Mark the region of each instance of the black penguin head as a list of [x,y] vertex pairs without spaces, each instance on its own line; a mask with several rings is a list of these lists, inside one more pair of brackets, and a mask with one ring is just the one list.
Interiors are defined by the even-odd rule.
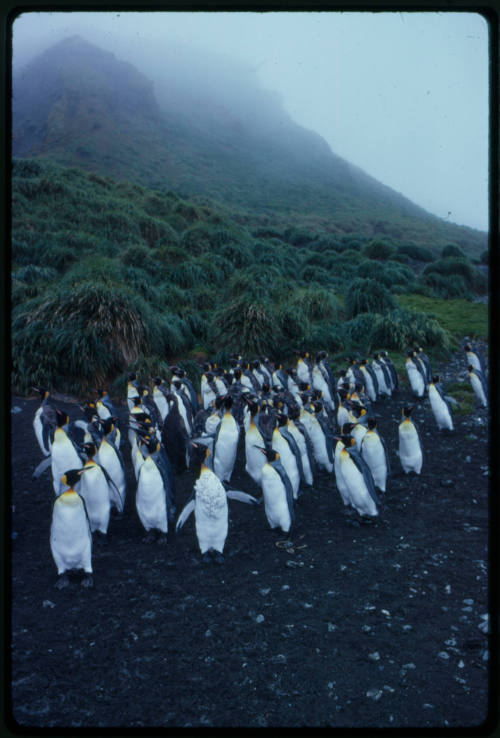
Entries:
[[440,376],[438,375],[434,375],[432,378],[432,382],[435,384],[440,382]]
[[256,369],[260,367],[260,361],[258,359],[254,359],[252,363],[252,367]]
[[471,372],[475,369],[474,368],[472,364],[469,364],[467,368],[469,372]]
[[356,423],[349,422],[342,425],[341,429],[341,435],[349,437],[353,429],[356,425]]
[[133,403],[134,407],[139,407],[141,404],[141,397],[137,395],[132,398]]
[[272,448],[268,447],[269,448],[255,447],[257,448],[263,453],[269,463],[279,460],[280,456],[279,453]]
[[225,395],[221,395],[221,396],[216,397],[214,404],[215,404],[215,408],[218,410],[222,407],[225,397]]
[[223,398],[223,404],[226,409],[228,413],[233,405],[233,399],[231,395],[225,395]]
[[239,366],[235,366],[237,367],[234,370],[234,378],[238,381],[240,380],[242,375],[242,371],[240,367]]
[[158,439],[155,437],[149,437],[149,439],[147,443],[147,449],[150,455],[154,454],[155,453],[159,450],[160,446]]
[[103,429],[104,435],[108,435],[113,429],[115,427],[115,423],[118,418],[117,416],[113,416],[101,421],[101,424]]
[[341,369],[339,372],[339,376],[343,378],[346,376],[346,371],[345,369]]
[[33,386],[32,389],[41,395],[42,398],[44,398],[50,394],[49,390],[47,388],[43,387],[42,386],[38,387]]
[[78,483],[82,474],[84,470],[82,469],[72,469],[65,472],[64,473],[61,478],[62,483],[67,486],[72,487]]
[[284,413],[282,413],[278,412],[277,414],[276,412],[276,416],[278,427],[282,427],[286,425],[288,420],[288,416]]
[[210,372],[212,364],[208,362],[204,362],[203,365],[203,369],[205,373]]
[[155,386],[159,386],[161,385],[163,380],[158,376],[154,377],[152,377],[152,380]]
[[367,423],[369,430],[374,430],[376,427],[377,423],[375,418],[373,417],[369,417]]
[[180,390],[182,386],[180,379],[175,379],[173,380],[172,381],[172,385],[178,390]]
[[294,404],[289,406],[288,411],[288,415],[291,420],[297,420],[300,416],[300,409],[298,405]]
[[87,455],[88,459],[92,459],[94,456],[97,450],[95,443],[91,442],[87,442],[89,443],[85,443],[83,447],[86,455]]
[[262,386],[262,392],[266,394],[270,392],[270,387],[269,383],[265,382],[264,382]]
[[402,410],[402,416],[406,418],[409,418],[413,410],[414,406],[404,406]]
[[209,382],[213,381],[214,377],[214,373],[213,375],[212,371],[207,371],[205,375],[206,378],[208,382]]
[[56,413],[56,417],[57,427],[60,428],[67,424],[69,422],[69,418],[67,414],[59,409],[57,407],[55,411]]
[[298,387],[300,392],[306,392],[310,390],[310,386],[308,383],[304,382],[299,382]]
[[137,374],[134,372],[130,372],[128,375],[128,381],[131,382],[137,379]]
[[472,350],[471,344],[470,343],[466,343],[463,348],[465,352],[466,351],[467,352]]
[[321,401],[317,400],[311,403],[316,413],[321,413],[323,409],[323,404]]

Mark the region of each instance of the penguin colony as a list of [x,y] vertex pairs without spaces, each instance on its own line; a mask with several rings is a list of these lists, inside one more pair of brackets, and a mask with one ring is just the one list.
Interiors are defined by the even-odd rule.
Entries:
[[[119,520],[129,499],[134,505],[148,542],[166,543],[169,530],[178,533],[193,512],[197,539],[203,560],[221,563],[228,530],[228,500],[262,506],[256,515],[264,525],[281,532],[286,546],[295,522],[297,500],[312,488],[318,470],[331,475],[332,489],[338,490],[346,514],[360,523],[373,522],[378,517],[390,474],[387,449],[378,429],[373,404],[397,396],[399,377],[386,350],[375,353],[372,360],[351,358],[335,377],[324,350],[312,357],[305,351],[297,351],[296,366],[286,369],[262,356],[250,362],[233,355],[226,370],[209,361],[204,364],[199,396],[182,368],[172,366],[170,382],[151,376],[149,387],[140,383],[135,373],[129,374],[127,388],[128,422],[126,428],[119,429],[117,411],[105,390],[96,389],[94,398],[80,407],[83,417],[70,423],[67,415],[51,403],[48,389],[34,388],[42,396],[32,424],[44,458],[32,475],[37,478],[50,469],[55,497],[49,541],[58,576],[56,587],[68,586],[67,571],[83,570],[82,586],[92,586],[92,541],[106,538],[112,509]],[[428,397],[438,430],[454,431],[451,404],[421,347],[407,351],[406,367],[409,383],[416,402]],[[412,414],[415,405],[402,407],[397,436],[397,453],[404,473],[420,475],[423,462],[422,446]],[[479,352],[468,342],[464,347],[469,378],[479,405],[488,405],[485,363]],[[230,487],[240,441],[244,447],[245,471],[262,490],[259,498]],[[179,512],[176,507],[175,477],[201,462],[200,471],[191,495]],[[121,432],[127,432],[136,489],[127,491]]]

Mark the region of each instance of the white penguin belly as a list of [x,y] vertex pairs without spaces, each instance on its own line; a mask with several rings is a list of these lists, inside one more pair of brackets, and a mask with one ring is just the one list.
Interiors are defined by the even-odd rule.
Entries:
[[449,409],[446,403],[441,396],[436,388],[431,384],[429,387],[429,398],[432,410],[439,429],[444,429],[453,430],[453,423]]
[[213,461],[214,472],[219,479],[225,481],[229,481],[232,473],[236,457],[238,443],[239,433],[238,427],[233,417],[225,415],[222,419],[214,450],[214,463]]
[[392,387],[389,387],[386,382],[384,373],[381,367],[375,363],[372,365],[376,376],[380,395],[392,396]]
[[63,485],[61,481],[62,475],[67,471],[73,469],[79,469],[83,467],[83,463],[69,438],[63,430],[58,428],[55,432],[54,439],[51,450],[51,468],[53,479],[53,485],[56,496],[70,487]]
[[375,486],[382,491],[386,492],[387,466],[386,456],[384,448],[380,440],[374,432],[368,431],[365,435],[361,449],[361,455],[368,465],[372,474]]
[[405,473],[413,471],[420,475],[422,464],[422,452],[418,435],[416,430],[411,422],[404,421],[400,425],[398,430],[399,442],[399,455],[402,466]]
[[279,473],[268,464],[265,464],[262,473],[262,487],[264,502],[265,513],[270,526],[272,528],[280,527],[285,532],[289,532],[291,525],[291,518],[286,497],[284,486]]
[[168,529],[166,498],[162,477],[154,462],[148,458],[141,467],[138,482],[136,496],[136,508],[140,519],[146,531],[153,529],[157,529],[166,534]]
[[58,570],[58,575],[67,570],[83,568],[88,573],[92,572],[91,557],[92,542],[87,518],[81,500],[71,504],[63,503],[59,497],[54,506],[50,536],[51,551]]

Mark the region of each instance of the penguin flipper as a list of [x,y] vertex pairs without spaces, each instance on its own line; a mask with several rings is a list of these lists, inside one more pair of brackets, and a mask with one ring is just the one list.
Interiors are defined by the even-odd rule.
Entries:
[[249,504],[259,504],[259,500],[251,495],[238,490],[234,490],[226,490],[227,496],[229,499],[233,499]]
[[33,479],[38,478],[42,475],[43,472],[51,466],[51,454],[50,456],[45,457],[35,469],[32,476]]
[[189,516],[194,510],[195,504],[194,493],[191,498],[184,507],[180,514],[176,524],[175,530],[176,534],[181,528],[189,517]]

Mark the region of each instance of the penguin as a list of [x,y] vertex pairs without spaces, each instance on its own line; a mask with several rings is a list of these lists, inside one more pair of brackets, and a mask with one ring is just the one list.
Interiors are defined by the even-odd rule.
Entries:
[[57,426],[55,408],[49,402],[50,393],[48,389],[33,387],[32,389],[41,394],[41,403],[35,414],[33,421],[33,426],[39,446],[44,456],[49,457],[51,453],[51,447],[55,429]]
[[389,463],[387,451],[383,440],[376,428],[377,423],[376,418],[372,417],[367,420],[368,429],[362,440],[360,451],[361,457],[365,460],[369,467],[374,481],[375,487],[382,492],[386,492],[386,484],[389,467]]
[[343,444],[344,448],[339,449],[339,467],[342,481],[348,497],[349,503],[358,513],[362,519],[374,518],[379,515],[378,507],[379,501],[376,493],[372,475],[368,466],[354,447],[355,442],[352,436],[344,435],[334,437]]
[[390,379],[391,388],[392,392],[398,389],[399,385],[399,380],[397,372],[394,364],[390,358],[387,351],[383,350],[384,351],[379,352],[380,361],[385,364],[388,370]]
[[120,516],[123,513],[126,495],[126,483],[123,458],[119,450],[114,444],[111,439],[117,418],[118,417],[114,416],[100,422],[103,429],[103,437],[99,447],[96,459],[99,465],[103,467],[113,481],[113,485],[110,486],[110,500],[111,504],[117,511]]
[[65,471],[69,469],[79,469],[83,467],[83,462],[78,453],[77,449],[64,428],[68,424],[69,419],[68,415],[57,408],[55,409],[57,427],[54,433],[54,438],[51,449],[51,467],[54,491],[57,496],[64,490],[64,484],[62,481]]
[[286,428],[294,439],[301,455],[301,459],[304,483],[308,486],[312,486],[314,482],[314,472],[313,449],[304,429],[299,420],[300,411],[298,407],[290,407]]
[[200,551],[205,562],[213,560],[217,563],[222,564],[224,560],[223,555],[224,547],[228,532],[228,499],[235,499],[250,504],[257,504],[258,500],[252,496],[236,490],[227,490],[212,469],[212,457],[209,449],[207,449],[205,460],[201,466],[199,476],[195,483],[193,492],[180,514],[176,526],[176,534],[180,530],[192,512],[194,512],[195,520],[195,528]]
[[81,476],[79,493],[84,500],[92,534],[97,531],[106,536],[108,528],[110,515],[110,485],[113,484],[111,479],[107,473],[94,459],[97,449],[95,444],[91,442],[84,444],[84,449],[88,459],[83,468],[84,473]]
[[474,346],[468,342],[464,346],[464,350],[466,353],[467,364],[472,366],[476,369],[482,372],[483,376],[486,377],[486,366],[485,361],[480,351]]
[[349,381],[350,387],[351,392],[357,383],[363,385],[363,376],[357,363],[357,361],[353,356],[349,360],[350,364],[346,372],[346,380]]
[[372,402],[376,402],[378,395],[378,382],[377,377],[372,367],[368,363],[366,359],[360,361],[359,369],[363,377],[363,383],[369,398]]
[[138,387],[139,383],[135,372],[131,372],[128,374],[127,391],[127,403],[130,412],[133,406],[133,398],[139,395]]
[[213,448],[212,452],[213,458],[213,470],[220,480],[229,482],[231,477],[236,459],[239,437],[239,427],[231,411],[233,404],[233,398],[228,394],[223,401],[223,405],[225,411],[214,437]]
[[449,402],[446,398],[438,375],[435,375],[429,385],[428,394],[433,414],[439,429],[440,430],[446,429],[451,431],[454,429],[453,424],[451,407]]
[[399,456],[405,475],[412,471],[419,475],[421,471],[423,459],[422,447],[417,428],[410,418],[413,406],[402,408],[402,414],[403,418],[398,427],[399,451]]
[[287,389],[287,377],[283,369],[282,364],[278,364],[275,368],[272,374],[272,387],[278,387],[282,389]]
[[178,410],[184,422],[188,435],[191,436],[193,432],[194,414],[190,399],[187,393],[183,391],[181,380],[175,377],[171,380],[171,393],[174,399],[177,404]]
[[246,401],[249,407],[250,419],[248,426],[245,430],[245,470],[257,485],[261,485],[262,470],[265,460],[262,455],[260,448],[266,445],[264,436],[256,421],[256,417],[259,411],[259,406],[257,402],[248,397]]
[[209,369],[201,376],[201,394],[203,409],[207,409],[211,407],[220,393],[214,381],[214,375]]
[[52,556],[57,567],[58,579],[55,587],[62,588],[68,585],[69,581],[66,572],[74,569],[78,570],[83,569],[84,577],[81,582],[82,586],[89,587],[93,586],[92,567],[92,536],[89,522],[83,498],[76,492],[75,487],[80,480],[83,470],[80,468],[67,470],[61,475],[60,486],[67,489],[56,498],[53,507],[50,534],[50,545]]
[[301,350],[296,352],[298,356],[297,364],[295,369],[297,376],[299,380],[308,384],[312,386],[312,377],[311,368],[309,360],[309,353]]
[[414,353],[417,358],[422,364],[424,368],[425,379],[426,389],[432,380],[432,372],[430,360],[428,356],[424,352],[422,347],[416,346],[414,349]]
[[357,451],[359,452],[361,448],[362,442],[368,430],[366,424],[368,420],[365,409],[353,403],[350,415],[350,421],[353,426],[351,434],[355,441]]
[[333,434],[325,423],[321,423],[322,404],[318,402],[311,404],[311,411],[303,409],[300,414],[300,420],[307,432],[312,443],[314,458],[320,468],[332,473],[333,469]]
[[411,350],[407,352],[406,365],[406,369],[413,394],[418,398],[423,398],[424,396],[426,387],[425,382],[425,374],[423,366],[416,358],[414,351]]
[[285,426],[287,419],[285,415],[280,414],[277,416],[278,424],[273,431],[271,447],[279,454],[281,462],[285,470],[290,481],[294,500],[298,499],[298,493],[301,479],[303,476],[302,464],[299,451],[296,443],[292,436],[287,432]]
[[265,457],[265,461],[262,471],[261,484],[266,518],[271,529],[280,528],[289,538],[295,518],[292,487],[287,474],[281,463],[279,453],[272,449],[260,448]]
[[336,415],[337,425],[340,429],[345,424],[350,422],[350,419],[348,405],[348,389],[345,387],[340,387],[337,391],[338,400],[337,413]]
[[[348,436],[355,424],[347,422],[341,426],[341,435],[333,438],[336,440],[334,451],[334,472],[337,489],[341,497],[347,513],[351,511],[350,504],[351,506],[349,491],[347,484],[343,476],[340,460],[341,452],[345,449],[346,445],[342,440],[343,436]],[[348,445],[352,442],[349,440]]]
[[165,418],[164,422],[161,429],[161,441],[173,465],[174,471],[179,474],[187,470],[190,464],[192,445],[189,434],[184,420],[180,412],[180,403],[174,394],[169,392],[167,398],[169,405],[169,411]]
[[468,373],[470,381],[476,397],[483,407],[488,407],[488,386],[484,375],[480,370],[475,368],[472,364],[468,364]]
[[335,408],[332,389],[329,383],[328,375],[325,376],[326,372],[322,369],[321,362],[321,355],[317,353],[312,369],[312,387],[320,392],[321,392],[323,402],[327,408],[333,412]]
[[165,418],[168,413],[169,407],[168,401],[166,396],[168,393],[168,389],[159,375],[155,377],[151,377],[153,384],[153,400],[156,406],[162,423],[164,422]]
[[185,370],[175,365],[169,368],[174,377],[177,378],[181,383],[182,390],[186,395],[189,400],[192,410],[193,417],[199,410],[198,397],[193,384],[186,374]]
[[377,378],[380,397],[389,397],[392,395],[393,387],[393,382],[391,379],[391,375],[390,368],[383,359],[380,352],[376,352],[373,357],[372,366],[373,369]]
[[146,452],[146,456],[139,470],[137,482],[136,497],[136,509],[141,523],[147,534],[143,541],[148,543],[157,538],[159,543],[166,543],[166,537],[168,529],[167,494],[161,472],[154,458],[154,454],[159,451],[159,443],[156,438],[151,438],[146,442],[141,440]]

